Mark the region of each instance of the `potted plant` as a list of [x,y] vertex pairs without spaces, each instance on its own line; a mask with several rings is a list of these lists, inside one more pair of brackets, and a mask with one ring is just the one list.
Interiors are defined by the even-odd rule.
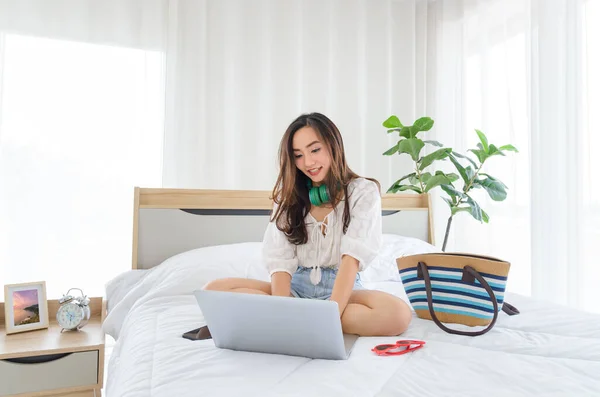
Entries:
[[[480,141],[477,145],[477,149],[468,149],[475,155],[476,160],[452,150],[451,148],[443,148],[442,144],[436,141],[428,140],[421,140],[418,136],[420,132],[428,131],[433,127],[434,121],[428,117],[422,117],[415,121],[412,126],[404,126],[396,116],[392,115],[382,123],[389,133],[398,133],[400,138],[397,144],[382,154],[389,156],[396,154],[409,154],[415,163],[415,171],[399,179],[388,189],[387,193],[393,193],[410,190],[420,194],[426,193],[439,186],[448,197],[442,197],[450,209],[450,216],[447,222],[442,251],[445,251],[453,217],[462,212],[467,212],[478,221],[488,223],[490,218],[472,196],[472,190],[480,188],[484,189],[493,201],[504,201],[507,196],[507,186],[499,180],[482,171],[484,164],[491,158],[495,156],[505,156],[505,151],[519,152],[514,146],[509,144],[498,147],[489,143],[485,134],[479,130],[475,130]],[[438,160],[450,160],[459,174],[447,173],[438,170],[433,173],[424,171]],[[422,156],[421,152],[427,143],[440,148],[428,155]],[[467,161],[468,165],[462,165],[459,159]],[[460,181],[463,186],[455,186],[455,182]]]

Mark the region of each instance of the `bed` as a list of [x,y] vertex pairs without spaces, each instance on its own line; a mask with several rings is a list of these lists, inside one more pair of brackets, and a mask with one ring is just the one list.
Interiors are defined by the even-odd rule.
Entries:
[[[202,314],[192,294],[212,279],[223,277],[247,277],[268,280],[268,274],[261,263],[260,245],[271,207],[268,191],[224,191],[181,189],[135,189],[132,268],[106,284],[107,315],[103,325],[105,332],[116,340],[109,362],[105,390],[107,397],[160,396],[455,396],[600,396],[600,316],[550,304],[507,292],[506,299],[521,310],[521,315],[509,316],[501,312],[493,329],[485,335],[474,337],[453,335],[443,332],[431,321],[414,317],[410,327],[401,337],[360,337],[349,359],[344,361],[312,360],[307,358],[216,349],[212,340],[191,341],[180,337],[185,332],[204,325]],[[384,245],[380,254],[361,275],[365,287],[389,292],[408,302],[395,265],[395,257],[438,250],[433,244],[431,207],[428,195],[396,194],[382,197]],[[426,340],[425,347],[408,355],[381,357],[371,352],[372,346],[405,338]],[[469,327],[451,324],[454,329],[465,329]]]

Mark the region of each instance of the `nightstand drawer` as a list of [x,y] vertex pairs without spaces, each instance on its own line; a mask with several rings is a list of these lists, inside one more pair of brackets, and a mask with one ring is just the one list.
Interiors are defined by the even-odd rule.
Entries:
[[55,389],[95,385],[98,381],[98,360],[99,354],[98,350],[72,353],[65,355],[55,355],[28,357],[20,359],[0,360],[0,396],[51,390]]

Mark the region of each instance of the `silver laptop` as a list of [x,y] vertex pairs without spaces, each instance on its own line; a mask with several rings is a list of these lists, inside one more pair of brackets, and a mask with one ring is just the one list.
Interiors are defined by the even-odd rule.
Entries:
[[216,291],[198,290],[194,293],[216,346],[220,348],[245,351],[289,355],[320,359],[344,360],[348,358],[357,339],[357,335],[343,334],[337,304],[331,301]]

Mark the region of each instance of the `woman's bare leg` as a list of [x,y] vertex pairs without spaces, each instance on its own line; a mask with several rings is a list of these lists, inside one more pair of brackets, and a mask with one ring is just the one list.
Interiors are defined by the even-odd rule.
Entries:
[[396,336],[402,334],[408,327],[412,318],[412,313],[410,308],[403,300],[385,292],[373,290],[357,290],[352,292],[348,303],[342,315],[342,328],[345,333],[356,334],[363,336]]
[[259,280],[240,278],[224,278],[220,279],[214,280],[206,284],[203,289],[207,290],[236,292],[258,294],[271,295],[271,283]]

